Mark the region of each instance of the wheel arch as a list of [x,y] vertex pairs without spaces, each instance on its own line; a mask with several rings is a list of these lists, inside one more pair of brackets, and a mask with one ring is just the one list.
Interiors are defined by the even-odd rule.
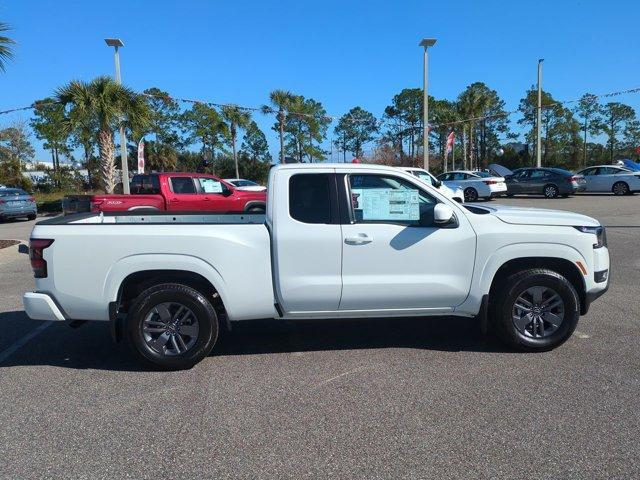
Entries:
[[155,284],[164,283],[181,283],[196,289],[206,295],[211,295],[210,300],[218,302],[222,305],[226,305],[227,295],[223,278],[215,268],[197,257],[175,254],[166,254],[160,255],[151,254],[147,255],[136,255],[123,258],[112,267],[106,277],[103,290],[105,300],[110,304],[114,303],[118,310],[125,311],[133,295],[137,294]]
[[536,268],[542,268],[554,271],[564,276],[573,285],[577,292],[580,299],[581,310],[581,314],[586,313],[586,283],[583,275],[576,263],[565,258],[557,257],[535,256],[537,257],[520,257],[511,259],[503,263],[494,273],[489,290],[489,302],[495,295],[496,290],[500,288],[508,277],[516,272]]

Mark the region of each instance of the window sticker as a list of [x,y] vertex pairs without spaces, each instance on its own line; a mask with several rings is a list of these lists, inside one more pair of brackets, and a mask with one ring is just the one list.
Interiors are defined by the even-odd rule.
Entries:
[[213,179],[205,178],[200,178],[199,181],[202,188],[205,193],[222,193],[223,189],[222,187],[222,183]]
[[419,206],[419,191],[412,189],[370,188],[364,189],[352,188],[352,201],[356,214],[356,220],[372,220],[407,221],[416,221],[420,219]]

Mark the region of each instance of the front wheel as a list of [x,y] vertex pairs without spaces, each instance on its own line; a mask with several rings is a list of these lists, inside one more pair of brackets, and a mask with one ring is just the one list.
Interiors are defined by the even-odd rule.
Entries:
[[126,333],[129,344],[135,356],[144,363],[154,367],[169,370],[189,369],[208,355],[217,341],[219,328],[217,316],[215,310],[207,298],[197,290],[181,284],[168,283],[156,285],[143,291],[137,298],[130,309],[126,322]]
[[544,351],[552,349],[562,344],[571,336],[577,325],[580,313],[580,300],[574,287],[566,278],[557,272],[545,269],[531,269],[513,274],[499,286],[494,299],[490,299],[492,324],[499,339],[507,345],[518,350],[529,351]]

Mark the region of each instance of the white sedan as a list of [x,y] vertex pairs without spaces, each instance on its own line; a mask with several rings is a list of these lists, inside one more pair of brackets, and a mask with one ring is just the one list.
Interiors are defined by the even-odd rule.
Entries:
[[403,167],[401,169],[415,176],[424,182],[439,190],[445,196],[460,203],[464,203],[464,194],[462,188],[456,184],[448,182],[446,183],[442,182],[427,171],[421,168]]
[[634,172],[628,169],[622,167],[610,165],[592,166],[582,170],[578,174],[583,176],[586,181],[586,192],[611,192],[615,195],[625,195],[640,191],[640,172]]
[[244,179],[233,178],[231,179],[223,179],[227,182],[235,186],[238,190],[247,191],[251,191],[262,192],[267,190],[267,187],[258,184],[252,181]]
[[497,177],[485,172],[475,171],[477,172],[465,171],[460,170],[458,171],[453,171],[440,174],[437,178],[442,181],[447,182],[454,182],[462,187],[464,192],[464,198],[466,202],[473,202],[481,198],[488,200],[496,196],[507,194],[507,188],[504,177]]

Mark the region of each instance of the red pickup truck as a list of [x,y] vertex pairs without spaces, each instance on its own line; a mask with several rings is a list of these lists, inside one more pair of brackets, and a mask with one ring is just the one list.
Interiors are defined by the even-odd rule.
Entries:
[[64,213],[72,213],[84,211],[100,212],[119,211],[127,211],[145,209],[168,211],[244,212],[261,213],[265,211],[266,201],[266,192],[243,191],[213,175],[193,173],[157,173],[134,175],[130,185],[130,195],[110,194],[100,194],[88,196],[68,196],[63,203]]

